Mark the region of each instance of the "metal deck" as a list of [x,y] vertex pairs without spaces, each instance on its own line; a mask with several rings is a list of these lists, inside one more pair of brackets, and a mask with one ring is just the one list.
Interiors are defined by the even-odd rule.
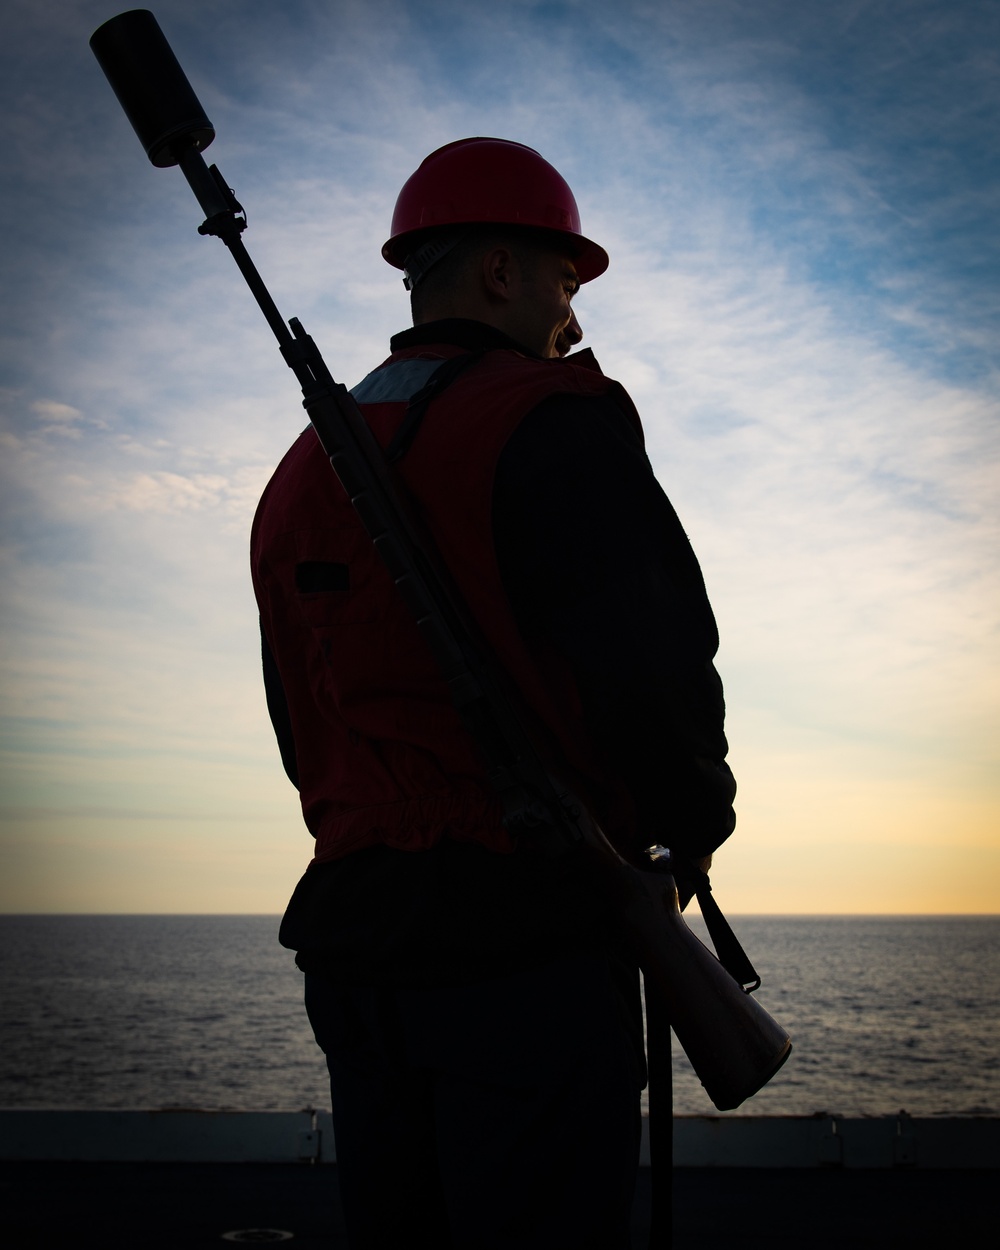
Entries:
[[[333,1144],[327,1113],[261,1113],[0,1111],[0,1196],[3,1212],[3,1245],[14,1250],[59,1250],[92,1245],[105,1250],[197,1250],[243,1244],[289,1244],[289,1250],[347,1250],[337,1191]],[[675,1250],[768,1249],[939,1247],[993,1244],[1000,1150],[1000,1119],[910,1120],[909,1116],[847,1121],[815,1118],[680,1117],[676,1123]],[[649,1171],[641,1167],[633,1215],[633,1247],[645,1250],[648,1231]],[[423,1250],[418,1228],[414,1229],[413,1250]]]

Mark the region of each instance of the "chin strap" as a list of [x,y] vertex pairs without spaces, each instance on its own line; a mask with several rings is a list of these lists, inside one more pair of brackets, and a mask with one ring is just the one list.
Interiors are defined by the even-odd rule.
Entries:
[[416,248],[405,258],[403,283],[406,291],[412,291],[433,267],[462,240],[467,232],[461,232],[435,236]]

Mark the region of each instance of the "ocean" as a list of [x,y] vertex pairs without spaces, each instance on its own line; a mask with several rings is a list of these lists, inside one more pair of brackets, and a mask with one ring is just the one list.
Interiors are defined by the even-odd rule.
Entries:
[[[278,917],[255,916],[0,916],[0,1108],[293,1110],[330,1107],[326,1070],[301,1006],[302,979],[289,953],[277,944]],[[764,980],[757,997],[793,1036],[793,1055],[769,1086],[733,1114],[744,1115],[881,1115],[906,1111],[916,1116],[1000,1115],[1000,917],[752,917],[730,919]],[[713,1114],[715,1110],[674,1042],[675,1110],[681,1114]]]

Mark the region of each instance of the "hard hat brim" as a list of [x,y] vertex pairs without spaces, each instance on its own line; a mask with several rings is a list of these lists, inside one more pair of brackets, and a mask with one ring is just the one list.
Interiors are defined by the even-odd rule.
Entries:
[[[573,261],[581,284],[588,282],[602,275],[609,267],[610,259],[607,252],[598,244],[582,235],[567,231],[551,230],[530,226],[514,226],[506,222],[475,221],[461,224],[465,227],[486,227],[495,226],[500,233],[505,227],[513,230],[522,229],[542,239],[551,239],[553,250],[565,252]],[[422,229],[395,236],[386,241],[381,250],[382,257],[392,266],[401,270],[405,269],[406,258],[433,234],[434,230]]]

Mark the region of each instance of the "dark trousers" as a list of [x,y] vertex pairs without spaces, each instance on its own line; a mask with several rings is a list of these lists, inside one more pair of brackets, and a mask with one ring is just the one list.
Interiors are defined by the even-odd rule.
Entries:
[[639,1147],[641,1067],[608,959],[581,954],[487,982],[449,987],[390,989],[338,985],[311,973],[306,978],[306,1005],[315,1034],[327,1057],[342,1200],[352,1250],[395,1250],[416,1245],[454,1250],[626,1250]]

